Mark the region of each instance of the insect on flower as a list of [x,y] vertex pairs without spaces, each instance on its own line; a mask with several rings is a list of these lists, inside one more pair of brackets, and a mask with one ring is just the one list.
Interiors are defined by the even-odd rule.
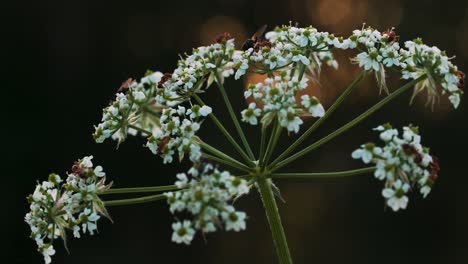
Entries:
[[162,138],[158,146],[158,154],[161,155],[163,154],[167,146],[167,145],[171,139],[172,138],[168,136],[163,138]]
[[215,42],[221,44],[225,43],[230,39],[232,39],[232,37],[230,33],[229,32],[225,32],[221,34],[217,37],[216,36]]
[[272,47],[272,43],[268,41],[258,41],[256,44],[255,42],[254,49],[257,53],[261,48],[266,47],[270,48]]
[[458,71],[456,72],[456,76],[457,76],[459,81],[458,82],[457,87],[458,85],[458,88],[463,90],[465,87],[465,76],[466,76],[464,72],[460,71]]
[[246,40],[243,44],[241,49],[245,51],[256,46],[257,42],[262,41],[263,39],[263,34],[267,27],[267,25],[264,25],[254,33],[251,38]]
[[165,83],[172,78],[172,74],[171,73],[167,73],[163,75],[163,76],[158,84],[158,88],[163,88],[164,83]]
[[422,159],[422,155],[419,152],[413,145],[407,144],[403,144],[402,146],[403,150],[405,150],[407,154],[410,154],[414,156],[415,157],[414,159],[417,164],[421,163]]
[[400,36],[396,34],[396,31],[395,33],[394,28],[391,28],[391,29],[385,32],[383,32],[383,36],[386,36],[389,43],[398,42],[400,38]]
[[117,91],[119,93],[126,93],[130,88],[130,87],[134,80],[132,78],[128,78],[127,80],[123,82]]
[[430,178],[434,181],[438,178],[438,174],[440,170],[440,166],[438,160],[439,159],[435,156],[432,156],[432,161],[429,166],[431,170],[430,173]]
[[81,178],[87,178],[86,170],[87,169],[83,167],[80,162],[76,161],[72,167],[72,173],[79,176]]

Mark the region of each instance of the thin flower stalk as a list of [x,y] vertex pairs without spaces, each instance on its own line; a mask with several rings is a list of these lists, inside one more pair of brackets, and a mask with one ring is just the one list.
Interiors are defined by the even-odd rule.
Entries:
[[366,167],[368,168],[363,168],[359,169],[343,171],[333,172],[329,172],[307,173],[273,173],[269,176],[273,179],[300,179],[323,178],[338,178],[359,175],[364,175],[375,171],[376,167]]
[[108,207],[119,206],[130,205],[146,203],[159,201],[167,199],[166,198],[165,194],[160,194],[158,195],[144,196],[142,197],[126,199],[116,200],[104,201],[104,205]]
[[315,122],[294,142],[274,160],[269,166],[274,167],[277,163],[281,161],[286,157],[299,146],[316,130],[326,121],[328,117],[332,115],[345,99],[360,82],[366,74],[366,70],[360,73],[346,89],[334,102],[330,107],[325,113],[325,115],[320,118]]
[[[212,113],[209,116],[218,128],[224,135],[232,145],[235,148],[245,161],[252,165],[253,165],[253,162],[245,152],[236,141],[222,124],[216,116]],[[193,95],[193,96],[197,102],[201,105],[205,105],[204,103],[198,95]]]
[[279,138],[281,134],[282,127],[277,123],[279,122],[275,122],[275,124],[273,128],[272,127],[272,132],[267,146],[265,154],[260,166],[262,167],[263,165],[268,163],[270,158],[273,153],[278,142]]
[[378,103],[356,118],[340,128],[323,138],[293,155],[288,158],[269,168],[271,172],[277,171],[279,169],[294,161],[326,143],[331,140],[345,132],[365,119],[371,115],[376,111],[392,100],[411,88],[417,83],[424,80],[427,75],[423,75],[418,78],[414,80],[409,82],[398,89],[386,97]]
[[239,164],[231,162],[222,158],[212,155],[205,153],[202,154],[202,155],[206,160],[221,164],[228,166],[232,169],[236,169],[240,171],[249,173],[251,172],[251,168],[249,168],[244,165]]
[[215,73],[215,81],[217,84],[222,95],[222,97],[227,108],[230,116],[234,124],[240,138],[245,148],[250,159],[250,160],[254,160],[254,155],[251,148],[249,143],[241,127],[233,108],[228,96],[224,87],[224,85],[220,80],[218,74]]
[[250,168],[226,154],[204,142],[200,142],[201,147],[211,153],[215,155],[219,158],[224,159],[225,161],[235,165],[237,168],[241,168],[246,171],[250,171]]
[[100,194],[101,195],[125,194],[136,193],[148,193],[157,192],[172,191],[180,189],[175,185],[166,185],[168,186],[163,186],[143,187],[123,188],[113,188],[105,191]]

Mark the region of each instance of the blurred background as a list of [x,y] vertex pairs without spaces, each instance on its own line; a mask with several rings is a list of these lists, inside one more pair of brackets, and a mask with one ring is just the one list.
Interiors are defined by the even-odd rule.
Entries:
[[[2,15],[2,63],[5,68],[2,75],[4,106],[3,187],[2,230],[7,263],[42,263],[42,257],[36,251],[34,242],[28,238],[29,230],[23,219],[28,207],[25,197],[33,191],[36,180],[43,181],[51,171],[64,175],[75,160],[90,154],[95,155],[95,163],[103,165],[110,179],[119,187],[172,184],[175,173],[185,170],[189,165],[163,166],[161,160],[142,147],[144,140],[132,137],[116,151],[114,142],[97,145],[92,140],[93,125],[99,122],[102,108],[107,105],[122,82],[130,77],[140,78],[147,69],[170,72],[175,68],[178,55],[190,51],[194,47],[211,43],[218,34],[229,30],[239,45],[264,23],[272,27],[293,21],[301,26],[315,25],[320,30],[346,35],[366,23],[382,31],[394,27],[404,41],[420,36],[426,43],[437,46],[456,57],[452,60],[463,71],[468,71],[468,1],[415,1],[311,0],[279,1],[275,0],[159,1],[87,1],[70,0],[4,4]],[[455,112],[444,98],[433,110],[424,105],[426,97],[422,96],[409,108],[410,92],[379,111],[370,119],[289,167],[292,171],[332,171],[358,168],[362,163],[351,160],[350,153],[361,144],[376,137],[371,128],[388,121],[399,127],[412,123],[420,125],[424,145],[430,146],[432,153],[440,158],[441,170],[440,177],[431,194],[425,201],[415,194],[411,196],[408,210],[396,214],[384,209],[384,201],[380,194],[382,185],[370,175],[343,179],[285,180],[277,182],[286,201],[280,208],[292,254],[297,263],[468,263],[467,156],[467,138],[466,97]],[[100,235],[69,241],[70,255],[58,242],[55,263],[186,263],[275,263],[276,259],[267,223],[257,193],[247,196],[236,204],[249,215],[247,232],[237,233],[217,232],[204,238],[198,235],[191,247],[181,246],[170,242],[172,216],[164,202],[109,209],[115,224],[103,220],[99,222]],[[378,90],[371,74],[318,132],[310,138],[309,143],[320,138],[359,114],[379,100]],[[350,65],[347,52],[337,55],[340,65],[339,71],[327,70],[323,72],[320,86],[311,86],[311,91],[327,106],[359,72],[358,66]],[[227,86],[238,111],[246,106],[241,95],[246,83],[228,81]],[[202,134],[211,139],[210,143],[221,148],[226,144],[210,122],[205,122]],[[217,113],[226,113],[216,98],[218,94],[214,88],[205,96]],[[255,130],[248,130],[252,144],[259,141]],[[285,146],[294,140],[284,133],[281,140]],[[393,75],[390,88],[402,83]],[[228,115],[217,114],[227,121]]]

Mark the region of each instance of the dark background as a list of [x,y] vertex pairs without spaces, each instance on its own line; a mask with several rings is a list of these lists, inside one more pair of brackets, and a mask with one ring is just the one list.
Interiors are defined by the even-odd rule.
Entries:
[[[2,4],[2,72],[3,118],[2,171],[3,181],[2,236],[5,263],[42,263],[42,257],[36,251],[23,218],[28,209],[25,197],[33,191],[36,180],[43,181],[51,171],[64,175],[74,160],[90,154],[95,155],[95,164],[103,165],[109,177],[120,187],[171,184],[176,173],[185,170],[188,164],[163,166],[161,160],[142,147],[143,140],[132,138],[115,151],[115,143],[95,144],[92,139],[93,125],[100,120],[101,110],[113,96],[122,81],[130,77],[139,78],[148,69],[170,72],[174,69],[179,53],[189,52],[193,47],[209,44],[217,34],[228,30],[239,39],[238,44],[264,23],[271,26],[297,21],[302,26],[313,25],[322,30],[347,35],[364,22],[381,30],[395,26],[402,39],[407,40],[420,36],[428,43],[447,50],[461,70],[468,71],[468,3],[464,1],[384,1],[323,0],[307,1],[230,0],[207,1],[38,1],[31,3],[16,1],[13,7]],[[360,162],[351,160],[350,153],[361,144],[376,137],[371,128],[387,121],[399,126],[415,123],[421,127],[423,141],[440,160],[442,169],[439,180],[430,196],[425,201],[415,194],[411,196],[408,210],[396,213],[385,210],[381,191],[382,185],[370,175],[343,179],[303,180],[284,180],[277,183],[287,203],[279,205],[294,260],[301,263],[468,263],[467,225],[468,221],[466,156],[467,142],[466,99],[455,112],[445,99],[432,110],[424,106],[424,95],[420,97],[412,107],[408,107],[409,93],[390,104],[360,125],[292,165],[291,171],[328,171],[357,168],[361,166]],[[247,231],[239,233],[218,232],[208,236],[206,241],[198,235],[191,247],[181,246],[170,242],[172,218],[164,202],[110,209],[115,222],[99,221],[100,235],[69,241],[70,256],[58,242],[55,263],[202,263],[275,263],[275,255],[270,235],[256,191],[236,205],[249,214]],[[318,139],[362,112],[377,101],[379,95],[371,75],[362,84],[328,122],[308,142]],[[311,88],[327,106],[360,70],[350,64],[345,54],[339,54],[340,71],[324,71],[322,85]],[[241,96],[243,84],[230,81],[227,86],[238,110],[245,106]],[[213,145],[223,147],[224,140],[210,123],[205,122],[202,135],[210,138]],[[226,113],[217,99],[218,92],[213,88],[206,97],[217,113]],[[258,142],[258,134],[249,131],[251,142]],[[282,146],[293,141],[283,134]],[[399,84],[398,78],[393,75],[392,88]],[[217,114],[227,121],[226,114]]]

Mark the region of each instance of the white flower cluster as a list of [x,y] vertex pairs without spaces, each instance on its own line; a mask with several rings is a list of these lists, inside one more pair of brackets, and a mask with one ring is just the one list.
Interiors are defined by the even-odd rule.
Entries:
[[282,71],[276,76],[271,78],[267,78],[263,83],[251,84],[244,94],[246,99],[251,98],[262,103],[263,108],[258,108],[256,103],[251,103],[248,108],[242,111],[242,120],[253,125],[257,124],[260,117],[263,123],[268,124],[276,115],[281,126],[285,128],[290,132],[298,133],[300,126],[303,122],[300,116],[306,115],[310,115],[314,117],[320,117],[324,115],[325,110],[316,97],[307,95],[302,96],[300,106],[296,101],[296,96],[298,92],[304,90],[307,86],[308,79],[304,77],[300,80],[298,76],[290,77],[290,71]]
[[151,136],[146,133],[140,131],[147,131],[153,134],[159,132],[159,125],[158,116],[162,108],[162,106],[156,102],[155,98],[157,90],[157,85],[160,81],[163,75],[161,72],[149,72],[139,83],[130,79],[124,82],[116,95],[116,99],[107,107],[103,111],[101,123],[96,126],[93,136],[97,143],[101,143],[111,137],[120,143],[124,141],[128,134],[135,135],[141,132],[144,137]]
[[[234,40],[227,32],[216,38],[216,43],[206,46],[199,47],[193,50],[193,53],[178,61],[178,66],[172,74],[167,74],[159,84],[162,89],[158,92],[156,99],[159,103],[170,106],[173,106],[189,99],[192,94],[202,89],[204,82],[208,79],[208,87],[214,79],[216,74],[220,74],[221,78],[230,76],[234,74],[234,64],[232,58],[236,52],[234,45]],[[218,73],[214,73],[215,69],[217,69]]]
[[66,229],[72,230],[74,237],[79,238],[81,234],[88,233],[92,236],[97,229],[97,222],[100,218],[100,214],[109,217],[103,203],[97,195],[99,193],[110,188],[111,184],[105,186],[105,174],[101,166],[93,167],[91,155],[75,163],[65,183],[64,184],[59,175],[53,174],[49,176],[48,180],[37,185],[33,194],[28,197],[30,205],[30,212],[26,214],[25,221],[29,224],[31,231],[31,238],[35,240],[38,246],[38,250],[44,257],[45,263],[51,263],[51,256],[55,254],[53,244],[54,240],[61,237],[66,244]]
[[361,159],[365,164],[373,163],[377,166],[374,174],[377,179],[385,181],[385,186],[382,192],[383,197],[386,199],[386,204],[395,211],[406,208],[409,200],[407,194],[411,188],[418,187],[424,198],[430,193],[432,186],[437,178],[440,168],[436,157],[429,155],[429,149],[421,145],[421,138],[417,127],[408,126],[403,128],[403,133],[400,139],[398,129],[392,128],[391,124],[386,124],[373,129],[380,132],[380,138],[386,145],[382,147],[378,147],[374,144],[370,143],[363,145],[352,153],[353,159]]
[[291,67],[301,65],[308,68],[314,78],[318,77],[323,62],[329,66],[337,68],[338,64],[334,59],[331,50],[335,48],[344,49],[348,49],[351,42],[347,39],[339,38],[327,32],[318,32],[314,27],[301,28],[290,26],[277,27],[274,31],[266,33],[266,40],[261,40],[257,42],[251,47],[234,57],[234,61],[237,70],[235,76],[236,80],[246,73],[250,66],[254,66],[261,69],[261,72],[268,73],[282,69],[290,66]]
[[202,119],[211,113],[212,109],[207,106],[192,105],[192,107],[188,109],[180,105],[176,108],[167,108],[163,110],[160,118],[161,132],[149,137],[146,145],[154,155],[160,155],[163,159],[164,163],[171,163],[177,150],[180,162],[187,154],[192,162],[197,162],[201,156],[201,149],[196,139],[195,133],[199,130]]
[[463,93],[465,74],[457,69],[457,67],[450,62],[450,58],[442,51],[436,47],[431,47],[424,44],[421,39],[417,39],[405,42],[405,49],[400,47],[399,42],[399,36],[392,30],[382,33],[370,27],[365,29],[353,31],[353,35],[348,38],[354,43],[348,47],[353,48],[366,49],[357,55],[353,60],[366,70],[370,70],[374,71],[379,87],[388,93],[385,78],[385,67],[397,67],[401,70],[403,79],[416,79],[426,73],[427,79],[418,83],[415,87],[415,91],[413,97],[423,90],[427,90],[429,100],[427,101],[434,103],[437,96],[441,94],[449,94],[449,100],[456,109],[460,102],[460,97]]
[[389,68],[394,66],[399,67],[403,58],[400,53],[399,36],[392,30],[382,33],[375,29],[370,27],[360,30],[354,30],[352,35],[348,38],[353,43],[349,46],[352,48],[357,48],[363,51],[352,60],[360,65],[359,66],[368,71],[370,70],[374,71],[378,83],[381,91],[383,90],[388,93],[386,82],[385,67]]
[[192,167],[187,174],[183,173],[177,175],[178,180],[175,184],[183,190],[179,191],[166,193],[168,203],[172,213],[176,213],[187,212],[195,217],[191,220],[176,221],[172,226],[173,229],[172,242],[190,244],[195,234],[196,230],[206,233],[214,232],[224,224],[226,230],[240,231],[246,229],[246,214],[235,209],[230,203],[230,201],[249,192],[249,187],[246,180],[233,176],[227,171],[220,171],[208,163],[201,162],[197,167]]
[[406,55],[405,56],[402,73],[404,79],[416,79],[422,75],[427,73],[428,79],[425,81],[420,83],[416,86],[414,95],[426,89],[428,94],[429,100],[433,102],[436,97],[441,94],[449,94],[449,100],[456,109],[460,103],[460,97],[463,93],[465,74],[457,69],[457,66],[452,64],[444,51],[442,51],[436,47],[432,47],[425,45],[420,39],[416,39],[413,41],[408,41],[404,43],[407,50],[401,52]]
[[179,61],[177,69],[171,74],[164,75],[160,72],[148,73],[139,83],[129,80],[123,84],[116,96],[116,100],[108,107],[103,110],[102,122],[97,126],[94,135],[96,142],[100,143],[108,138],[112,137],[120,142],[124,141],[128,134],[135,135],[140,132],[142,136],[149,137],[147,144],[153,153],[162,155],[165,163],[172,162],[174,151],[178,150],[180,159],[182,159],[185,153],[190,153],[190,159],[195,162],[200,156],[199,146],[193,142],[192,138],[200,125],[200,116],[204,117],[212,112],[210,107],[194,105],[186,111],[180,104],[189,99],[193,93],[199,92],[206,80],[209,86],[215,79],[215,74],[219,74],[221,78],[228,77],[234,74],[234,65],[232,58],[236,52],[234,48],[234,40],[227,32],[217,38],[215,44],[194,49],[192,53]]

